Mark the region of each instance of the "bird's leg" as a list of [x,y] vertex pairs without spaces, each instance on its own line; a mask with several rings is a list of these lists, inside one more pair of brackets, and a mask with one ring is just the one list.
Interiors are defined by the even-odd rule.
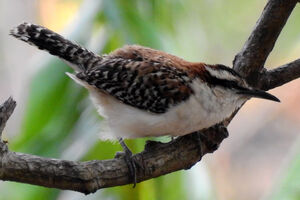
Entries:
[[133,180],[133,189],[136,185],[137,181],[137,165],[135,160],[133,159],[131,150],[129,149],[122,138],[118,138],[118,140],[121,146],[122,146],[123,152],[123,156],[128,167],[129,171],[130,178]]

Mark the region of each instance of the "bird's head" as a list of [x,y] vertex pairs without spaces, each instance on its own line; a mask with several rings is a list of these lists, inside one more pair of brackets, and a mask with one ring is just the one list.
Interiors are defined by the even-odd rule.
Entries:
[[253,97],[258,98],[265,99],[273,101],[280,102],[278,98],[273,95],[262,90],[256,89],[248,85],[245,79],[232,69],[226,66],[222,65],[207,65],[205,66],[206,72],[206,77],[208,78],[204,79],[208,82],[208,84],[228,90],[232,91],[234,94],[238,95],[241,99],[245,99],[246,100]]

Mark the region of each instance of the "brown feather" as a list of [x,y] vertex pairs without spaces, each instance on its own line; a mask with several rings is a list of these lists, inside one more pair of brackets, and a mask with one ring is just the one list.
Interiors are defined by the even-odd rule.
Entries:
[[77,77],[113,96],[119,100],[129,105],[156,113],[164,113],[171,107],[188,99],[193,92],[191,88],[191,83],[198,73],[204,70],[204,64],[187,62],[180,58],[160,51],[135,45],[130,46],[126,46],[113,52],[107,56],[96,66],[81,73],[77,74]]
[[205,63],[196,62],[198,63],[196,63],[187,61],[174,55],[161,51],[137,45],[127,45],[123,47],[116,50],[109,54],[109,57],[114,58],[119,58],[130,59],[138,61],[145,61],[156,62],[160,63],[165,66],[174,67],[180,69],[182,69],[186,71],[193,77],[198,74],[202,74],[203,71],[205,71]]

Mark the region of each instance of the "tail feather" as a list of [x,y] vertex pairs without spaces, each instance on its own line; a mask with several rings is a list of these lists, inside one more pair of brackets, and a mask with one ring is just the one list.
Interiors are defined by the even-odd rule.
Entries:
[[23,23],[14,28],[10,31],[10,35],[11,35],[23,41],[39,48],[39,49],[48,51],[51,54],[59,57],[67,62],[73,68],[77,71],[84,71],[93,66],[97,62],[102,60],[103,58],[78,45],[66,39],[60,35],[46,28],[41,26],[28,23]]

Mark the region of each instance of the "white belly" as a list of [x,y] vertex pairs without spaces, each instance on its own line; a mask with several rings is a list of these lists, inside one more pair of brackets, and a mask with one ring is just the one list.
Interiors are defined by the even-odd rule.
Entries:
[[131,106],[127,105],[108,95],[98,91],[90,90],[92,99],[97,108],[99,113],[107,120],[109,129],[110,138],[122,137],[123,138],[131,138],[153,136],[161,136],[165,135],[176,136],[180,136],[209,127],[220,122],[227,117],[238,107],[244,102],[236,96],[230,96],[223,90],[217,89],[213,91],[202,83],[195,81],[194,86],[195,95],[191,96],[188,100],[169,109],[166,113],[160,114],[151,113],[146,111],[140,110]]

